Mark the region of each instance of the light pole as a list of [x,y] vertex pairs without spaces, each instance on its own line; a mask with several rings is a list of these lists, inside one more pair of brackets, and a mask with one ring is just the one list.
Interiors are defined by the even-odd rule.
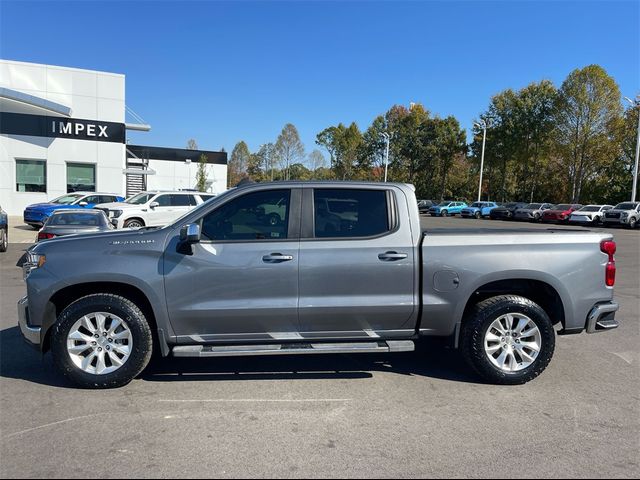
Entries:
[[638,172],[640,153],[640,94],[637,95],[635,101],[628,97],[624,98],[634,107],[639,107],[638,126],[636,146],[635,159],[632,194],[631,201],[634,202],[636,201],[636,196],[638,176]]
[[483,129],[483,136],[482,149],[481,158],[480,173],[479,186],[478,197],[478,201],[481,201],[483,174],[484,157],[485,153],[486,136],[487,124],[485,120],[481,120],[473,124],[478,127]]
[[383,132],[382,135],[386,142],[385,153],[385,165],[384,182],[387,182],[388,174],[389,151],[390,147],[390,136],[387,132]]
[[190,185],[190,171],[191,159],[186,159],[185,162],[187,164],[188,168],[188,184],[187,188],[191,188]]

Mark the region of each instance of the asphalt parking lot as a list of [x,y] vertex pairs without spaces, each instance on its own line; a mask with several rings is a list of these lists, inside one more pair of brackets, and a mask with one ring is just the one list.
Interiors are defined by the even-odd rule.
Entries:
[[[16,262],[27,244],[15,243],[0,258],[0,476],[5,477],[358,477],[573,477],[624,478],[640,476],[640,231],[612,229],[618,243],[618,276],[616,289],[621,327],[610,333],[559,338],[553,363],[539,379],[520,387],[500,387],[483,384],[448,347],[431,340],[412,353],[388,355],[349,355],[166,360],[123,389],[107,391],[75,390],[53,370],[50,356],[41,357],[23,344],[16,326],[16,301],[23,295],[24,285]],[[423,218],[424,228],[481,226],[498,230],[521,225],[507,222],[453,218]]]

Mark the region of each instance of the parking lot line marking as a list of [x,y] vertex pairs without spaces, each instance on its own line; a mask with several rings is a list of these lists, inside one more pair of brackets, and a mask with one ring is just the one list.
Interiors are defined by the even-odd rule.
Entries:
[[174,400],[170,399],[157,400],[162,403],[232,403],[236,402],[255,403],[296,403],[333,403],[342,402],[342,403],[351,401],[351,399],[187,399],[183,400],[177,399]]
[[95,414],[76,417],[71,418],[47,424],[27,429],[8,435],[4,438],[6,439],[25,434],[35,431],[59,425],[79,420],[87,419],[96,417],[100,416],[109,415],[108,413],[102,413],[98,414]]

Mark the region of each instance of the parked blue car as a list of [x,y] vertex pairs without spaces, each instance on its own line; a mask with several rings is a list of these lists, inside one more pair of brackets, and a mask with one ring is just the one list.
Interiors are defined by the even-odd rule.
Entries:
[[461,217],[471,218],[473,217],[478,219],[482,217],[486,217],[490,215],[491,210],[499,206],[494,202],[476,202],[471,205],[461,210]]
[[430,208],[429,212],[431,216],[443,216],[445,217],[451,215],[459,214],[467,205],[465,202],[453,201],[444,201],[437,205]]
[[62,209],[93,208],[95,205],[103,203],[122,202],[126,198],[113,194],[108,194],[92,192],[74,192],[62,196],[50,201],[51,202],[29,205],[24,211],[23,218],[25,223],[36,229],[40,228],[54,211]]

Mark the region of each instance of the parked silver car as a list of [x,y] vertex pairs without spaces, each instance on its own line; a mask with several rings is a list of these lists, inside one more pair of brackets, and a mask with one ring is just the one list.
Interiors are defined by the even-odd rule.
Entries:
[[604,225],[625,225],[631,228],[635,228],[638,224],[640,220],[640,202],[624,202],[618,204],[612,209],[606,212],[604,219]]
[[38,242],[64,236],[85,233],[95,233],[107,231],[115,229],[110,223],[104,212],[99,210],[87,209],[77,209],[73,210],[63,210],[54,212],[45,222],[44,227],[37,233],[36,242]]
[[540,221],[545,210],[548,210],[554,207],[554,205],[549,203],[529,203],[525,208],[517,209],[514,213],[513,218],[516,220]]

